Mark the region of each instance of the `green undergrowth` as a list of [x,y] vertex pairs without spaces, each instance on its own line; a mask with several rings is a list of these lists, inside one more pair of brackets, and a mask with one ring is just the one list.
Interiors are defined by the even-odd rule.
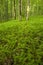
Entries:
[[23,21],[17,22],[19,21],[12,21],[14,20],[6,22],[2,23],[0,23],[0,65],[43,65],[43,18],[41,18],[43,17],[39,18],[33,17],[35,18],[30,18],[29,21]]

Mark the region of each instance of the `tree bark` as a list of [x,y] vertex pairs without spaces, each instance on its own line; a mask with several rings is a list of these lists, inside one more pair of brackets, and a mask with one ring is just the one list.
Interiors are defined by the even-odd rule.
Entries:
[[27,0],[27,4],[26,11],[27,9],[26,14],[26,20],[30,19],[29,18],[29,14],[30,8],[30,0]]
[[14,0],[14,17],[16,20],[16,1]]
[[22,20],[22,0],[19,0],[18,5],[19,3],[19,8],[18,6],[19,10],[19,20]]

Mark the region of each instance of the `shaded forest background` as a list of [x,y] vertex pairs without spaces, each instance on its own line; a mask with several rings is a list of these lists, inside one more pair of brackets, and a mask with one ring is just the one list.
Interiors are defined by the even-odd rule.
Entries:
[[20,20],[19,19],[21,20],[26,19],[24,20],[29,19],[29,16],[38,15],[43,15],[43,0],[0,0],[0,21],[10,20],[13,19],[18,20],[16,19]]

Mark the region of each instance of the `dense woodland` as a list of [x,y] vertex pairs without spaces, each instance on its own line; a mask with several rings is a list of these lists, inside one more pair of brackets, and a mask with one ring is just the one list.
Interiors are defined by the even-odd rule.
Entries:
[[20,20],[26,19],[25,20],[29,19],[29,16],[32,15],[36,15],[40,14],[38,15],[43,15],[43,0],[0,0],[0,21],[8,20],[12,19],[16,19],[14,20],[19,19],[17,20],[21,19]]
[[0,0],[0,65],[43,65],[43,0]]

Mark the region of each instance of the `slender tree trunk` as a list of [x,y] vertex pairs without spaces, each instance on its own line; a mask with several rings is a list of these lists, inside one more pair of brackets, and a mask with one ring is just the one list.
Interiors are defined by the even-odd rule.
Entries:
[[30,19],[29,18],[29,14],[30,8],[30,0],[27,0],[27,4],[26,11],[27,9],[26,16],[26,20]]
[[5,12],[6,16],[6,20],[8,20],[8,0],[6,2],[6,14]]
[[16,19],[16,0],[14,0],[14,19]]
[[3,16],[3,20],[8,20],[8,0],[5,0],[5,2],[3,1],[4,6],[3,4],[4,7],[3,8],[4,11]]
[[1,0],[0,1],[0,22],[1,20]]
[[3,0],[0,0],[0,18],[2,22],[3,20],[3,10],[2,5],[3,7],[2,3],[3,5]]
[[13,16],[12,15],[12,0],[10,1],[11,9],[11,20]]
[[22,20],[22,0],[18,0],[20,1],[18,2],[19,4],[19,8],[18,6],[19,10],[19,20]]

